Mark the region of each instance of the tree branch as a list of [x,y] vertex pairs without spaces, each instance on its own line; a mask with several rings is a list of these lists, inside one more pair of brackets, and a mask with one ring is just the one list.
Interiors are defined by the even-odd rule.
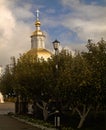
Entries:
[[91,108],[91,106],[89,106],[85,115],[86,116],[87,116]]
[[75,109],[78,113],[81,118],[82,118],[82,115],[78,108],[75,108]]
[[36,104],[39,108],[43,110],[43,107],[37,102]]
[[86,112],[86,106],[87,105],[83,104],[83,116]]

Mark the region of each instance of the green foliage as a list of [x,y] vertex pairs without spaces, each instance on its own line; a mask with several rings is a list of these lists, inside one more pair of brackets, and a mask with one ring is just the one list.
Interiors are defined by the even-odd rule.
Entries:
[[47,128],[51,128],[55,127],[51,124],[43,121],[44,120],[39,120],[35,118],[32,118],[28,116],[19,115],[15,117],[19,117],[17,118],[22,119],[28,122],[30,122],[40,126],[41,128],[41,126]]
[[87,44],[88,52],[83,53],[83,55],[86,59],[91,68],[92,75],[91,79],[92,78],[91,82],[92,86],[94,86],[96,90],[96,102],[97,100],[96,104],[100,103],[103,107],[104,106],[106,105],[105,102],[105,100],[106,96],[105,98],[106,86],[105,88],[106,84],[106,72],[105,74],[106,70],[106,40],[105,42],[102,38],[101,41],[100,41],[97,43],[89,43]]
[[10,67],[7,65],[3,76],[1,77],[0,88],[0,89],[4,95],[12,95],[13,93],[13,76],[12,76]]
[[67,128],[63,127],[62,130],[74,130],[74,129],[70,127],[71,128]]
[[[58,100],[61,105],[59,106],[62,112],[66,109],[72,108],[78,107],[81,111],[82,113],[82,106],[86,106],[86,111],[89,106],[91,106],[95,108],[98,106],[105,106],[106,79],[106,43],[103,39],[97,43],[88,43],[87,46],[88,51],[86,52],[76,53],[76,55],[72,56],[72,54],[66,50],[62,50],[59,54],[58,56],[53,55],[47,62],[43,59],[38,59],[36,55],[32,55],[26,54],[20,56],[20,57],[16,62],[14,56],[12,59],[12,65],[11,67],[7,66],[5,70],[5,72],[1,79],[1,88],[0,88],[5,94],[15,92],[16,94],[29,99],[32,100],[44,100],[45,102],[49,102],[50,98],[53,102],[54,101]],[[56,64],[58,64],[58,69],[56,69]]]

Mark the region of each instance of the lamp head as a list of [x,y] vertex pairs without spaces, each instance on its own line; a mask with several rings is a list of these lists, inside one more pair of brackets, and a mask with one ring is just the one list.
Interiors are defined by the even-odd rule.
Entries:
[[53,44],[54,50],[58,50],[59,48],[60,42],[57,40],[56,40],[52,42]]

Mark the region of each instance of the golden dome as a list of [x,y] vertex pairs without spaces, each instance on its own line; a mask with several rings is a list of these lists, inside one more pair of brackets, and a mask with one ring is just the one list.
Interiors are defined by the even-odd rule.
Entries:
[[31,37],[34,36],[44,36],[45,37],[44,33],[40,30],[40,26],[41,24],[39,20],[36,20],[35,24],[36,30],[32,33]]
[[36,20],[35,25],[36,26],[40,26],[41,24],[39,20]]
[[35,30],[32,34],[31,36],[40,36],[40,35],[45,37],[44,33],[40,30]]
[[51,57],[52,53],[46,49],[39,48],[39,49],[34,48],[30,50],[26,53],[29,55],[37,55],[39,59],[40,58],[44,58],[46,60]]

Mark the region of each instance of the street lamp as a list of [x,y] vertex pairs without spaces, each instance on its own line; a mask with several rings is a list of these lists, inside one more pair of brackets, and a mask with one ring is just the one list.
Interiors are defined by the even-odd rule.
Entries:
[[53,43],[54,51],[55,49],[55,54],[58,55],[60,42],[57,40],[56,40],[51,43]]
[[54,120],[55,126],[57,130],[61,130],[60,123],[60,113],[57,109],[55,112],[55,116]]
[[[53,47],[55,51],[55,63],[56,75],[57,79],[56,77],[56,85],[57,85],[58,71],[58,60],[59,48],[60,42],[57,40],[56,40],[51,43],[53,43]],[[60,124],[60,114],[59,110],[56,110],[55,113],[54,123],[57,130],[60,130],[61,129]],[[58,105],[58,99],[56,102],[56,108]]]
[[58,69],[58,61],[57,57],[59,53],[59,48],[60,42],[57,40],[56,40],[51,43],[53,43],[54,51],[55,49],[56,62],[56,69]]

